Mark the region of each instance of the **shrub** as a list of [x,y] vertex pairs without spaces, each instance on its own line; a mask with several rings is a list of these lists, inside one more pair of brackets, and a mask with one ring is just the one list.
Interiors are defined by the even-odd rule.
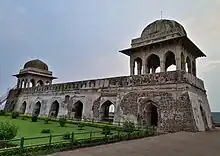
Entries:
[[105,126],[104,128],[103,126],[102,133],[102,134],[109,135],[111,132],[111,128],[109,126]]
[[49,118],[45,118],[44,120],[44,124],[48,124],[50,120],[51,122],[51,119]]
[[36,116],[32,116],[32,122],[37,122],[38,117]]
[[5,111],[4,110],[0,110],[0,116],[4,116],[5,115]]
[[78,125],[79,129],[82,130],[83,130],[84,126],[85,128],[85,123],[81,122],[79,122]]
[[12,112],[11,117],[12,115],[12,119],[17,119],[15,118],[19,117],[19,112]]
[[41,132],[42,133],[50,133],[52,131],[48,128],[44,128],[46,129],[42,129]]
[[0,124],[0,140],[9,140],[14,138],[17,134],[18,127],[13,124],[10,123],[6,121],[1,121]]
[[123,130],[126,132],[133,132],[135,129],[135,124],[133,122],[129,121],[125,121],[123,124]]
[[65,118],[59,118],[59,123],[61,127],[64,127],[67,121],[67,119]]
[[69,140],[71,137],[70,133],[67,133],[63,135],[63,139],[65,140]]
[[21,117],[21,120],[25,120],[25,118],[23,117]]

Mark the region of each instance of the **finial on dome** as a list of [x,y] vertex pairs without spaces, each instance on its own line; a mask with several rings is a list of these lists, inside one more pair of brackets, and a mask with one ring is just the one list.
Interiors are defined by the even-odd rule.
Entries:
[[162,10],[161,12],[161,20],[162,18]]

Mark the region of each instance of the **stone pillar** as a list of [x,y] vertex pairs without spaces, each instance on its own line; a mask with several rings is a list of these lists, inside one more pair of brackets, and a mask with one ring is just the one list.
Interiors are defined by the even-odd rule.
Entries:
[[28,88],[28,81],[29,80],[25,79],[24,86],[24,88]]
[[160,72],[165,72],[165,63],[162,59],[162,61],[160,61]]
[[145,74],[149,74],[150,72],[146,64],[145,70]]
[[27,84],[27,88],[31,87],[30,86],[30,81],[28,79]]
[[134,64],[132,59],[130,57],[130,75],[134,75]]
[[181,60],[178,56],[176,59],[176,70],[181,70]]
[[146,59],[144,57],[143,62],[143,74],[144,74],[148,73],[146,71],[147,67],[146,63]]

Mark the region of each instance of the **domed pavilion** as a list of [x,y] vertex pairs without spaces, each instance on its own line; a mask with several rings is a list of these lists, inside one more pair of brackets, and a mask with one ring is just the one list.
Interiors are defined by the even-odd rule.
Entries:
[[27,88],[31,87],[47,85],[52,84],[52,80],[57,78],[55,77],[53,77],[52,72],[48,70],[48,65],[42,61],[38,59],[36,59],[26,62],[23,68],[23,69],[20,70],[19,74],[14,75],[12,76],[16,76],[18,78],[17,81],[17,88]]

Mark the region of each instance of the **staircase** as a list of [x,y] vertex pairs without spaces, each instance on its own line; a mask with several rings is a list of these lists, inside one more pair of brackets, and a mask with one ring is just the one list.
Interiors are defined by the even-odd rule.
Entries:
[[10,89],[8,89],[8,90],[5,94],[0,97],[0,108],[1,108],[3,104],[4,104],[7,99],[9,92],[11,89],[15,89],[17,87],[15,86]]

